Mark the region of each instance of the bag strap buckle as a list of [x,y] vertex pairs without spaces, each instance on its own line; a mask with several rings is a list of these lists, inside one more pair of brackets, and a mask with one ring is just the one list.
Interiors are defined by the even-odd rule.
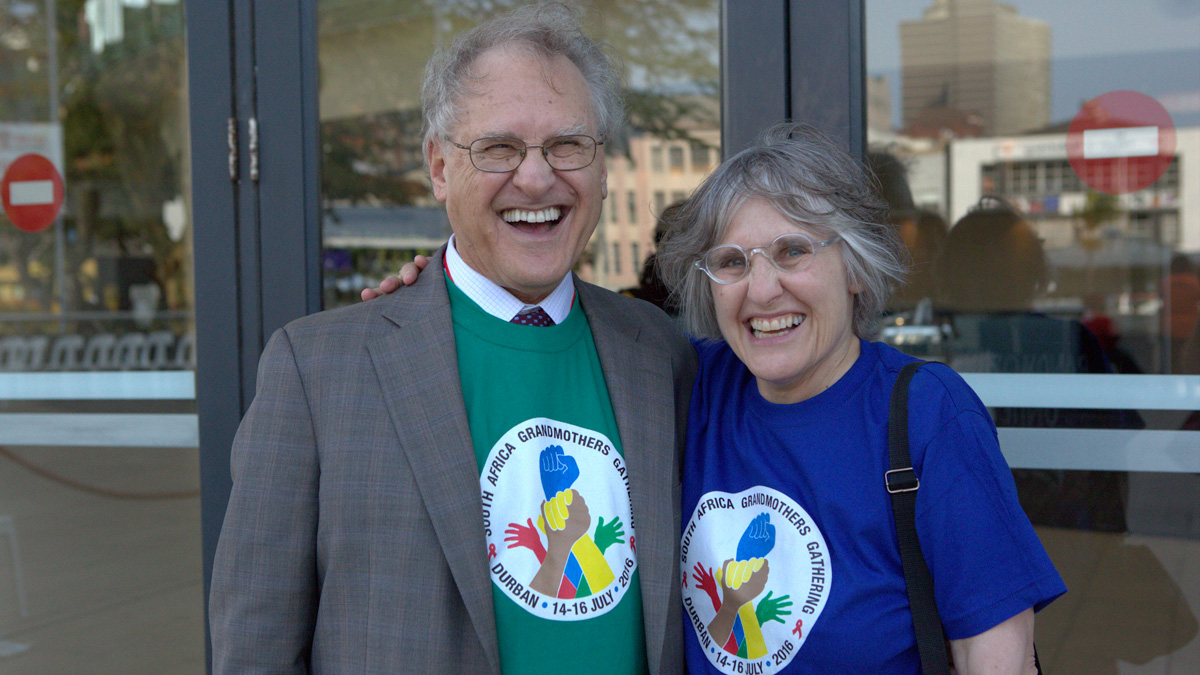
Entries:
[[889,494],[912,492],[919,490],[919,479],[911,466],[906,468],[894,469],[885,472],[885,485]]

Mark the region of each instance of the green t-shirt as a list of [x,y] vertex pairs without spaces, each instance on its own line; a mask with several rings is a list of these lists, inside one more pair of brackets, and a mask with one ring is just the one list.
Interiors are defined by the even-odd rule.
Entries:
[[[502,672],[511,675],[641,674],[647,671],[641,596],[637,570],[635,525],[631,511],[627,475],[617,427],[590,329],[577,301],[563,323],[549,328],[515,325],[488,315],[448,280],[459,370],[468,419],[478,464]],[[550,517],[543,516],[543,503],[548,501]]]

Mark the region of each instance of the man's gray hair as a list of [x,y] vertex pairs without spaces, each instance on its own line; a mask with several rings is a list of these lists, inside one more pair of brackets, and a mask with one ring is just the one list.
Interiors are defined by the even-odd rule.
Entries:
[[[584,35],[574,10],[560,3],[524,5],[499,15],[457,36],[449,46],[438,50],[427,63],[422,88],[422,105],[425,129],[423,148],[428,148],[431,141],[447,137],[458,120],[464,98],[470,95],[472,81],[478,77],[472,70],[475,61],[491,49],[502,46],[526,49],[543,58],[565,56],[580,70],[589,89],[600,140],[604,140],[622,125],[624,116],[621,92],[621,72],[613,49]],[[466,144],[476,139],[461,139]]]
[[762,200],[798,226],[822,239],[836,235],[841,236],[841,250],[850,285],[861,289],[854,299],[853,328],[855,335],[868,340],[875,336],[878,320],[890,296],[892,285],[903,280],[907,252],[888,219],[887,205],[878,197],[870,176],[858,162],[821,133],[805,124],[780,123],[765,131],[753,145],[724,162],[700,185],[675,217],[675,223],[660,245],[657,259],[663,278],[678,302],[687,328],[697,338],[720,338],[710,279],[693,264],[709,249],[722,243],[734,214],[749,200]]

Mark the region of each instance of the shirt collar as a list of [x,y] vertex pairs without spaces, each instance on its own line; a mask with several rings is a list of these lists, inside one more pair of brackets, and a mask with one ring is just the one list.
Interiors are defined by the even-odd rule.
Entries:
[[455,285],[469,298],[487,313],[508,322],[523,310],[539,306],[558,324],[564,322],[572,307],[574,296],[574,287],[571,273],[566,274],[563,279],[549,295],[536,305],[527,304],[518,299],[505,289],[470,267],[457,252],[453,234],[446,247],[445,259],[446,269]]

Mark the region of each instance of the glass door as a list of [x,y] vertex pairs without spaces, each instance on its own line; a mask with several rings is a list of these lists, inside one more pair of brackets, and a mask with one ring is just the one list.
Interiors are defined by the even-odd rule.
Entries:
[[897,298],[884,338],[901,349],[955,366],[991,408],[1025,508],[1071,591],[1037,617],[1037,644],[1047,672],[1191,674],[1200,663],[1200,358],[1200,6],[1186,2],[1101,3],[970,0],[867,1],[868,147],[894,220],[913,257],[915,271]]
[[0,0],[0,190],[5,211],[0,217],[0,671],[7,673],[86,672],[161,673],[203,669],[204,655],[199,483],[195,405],[191,187],[184,7],[180,0]]

